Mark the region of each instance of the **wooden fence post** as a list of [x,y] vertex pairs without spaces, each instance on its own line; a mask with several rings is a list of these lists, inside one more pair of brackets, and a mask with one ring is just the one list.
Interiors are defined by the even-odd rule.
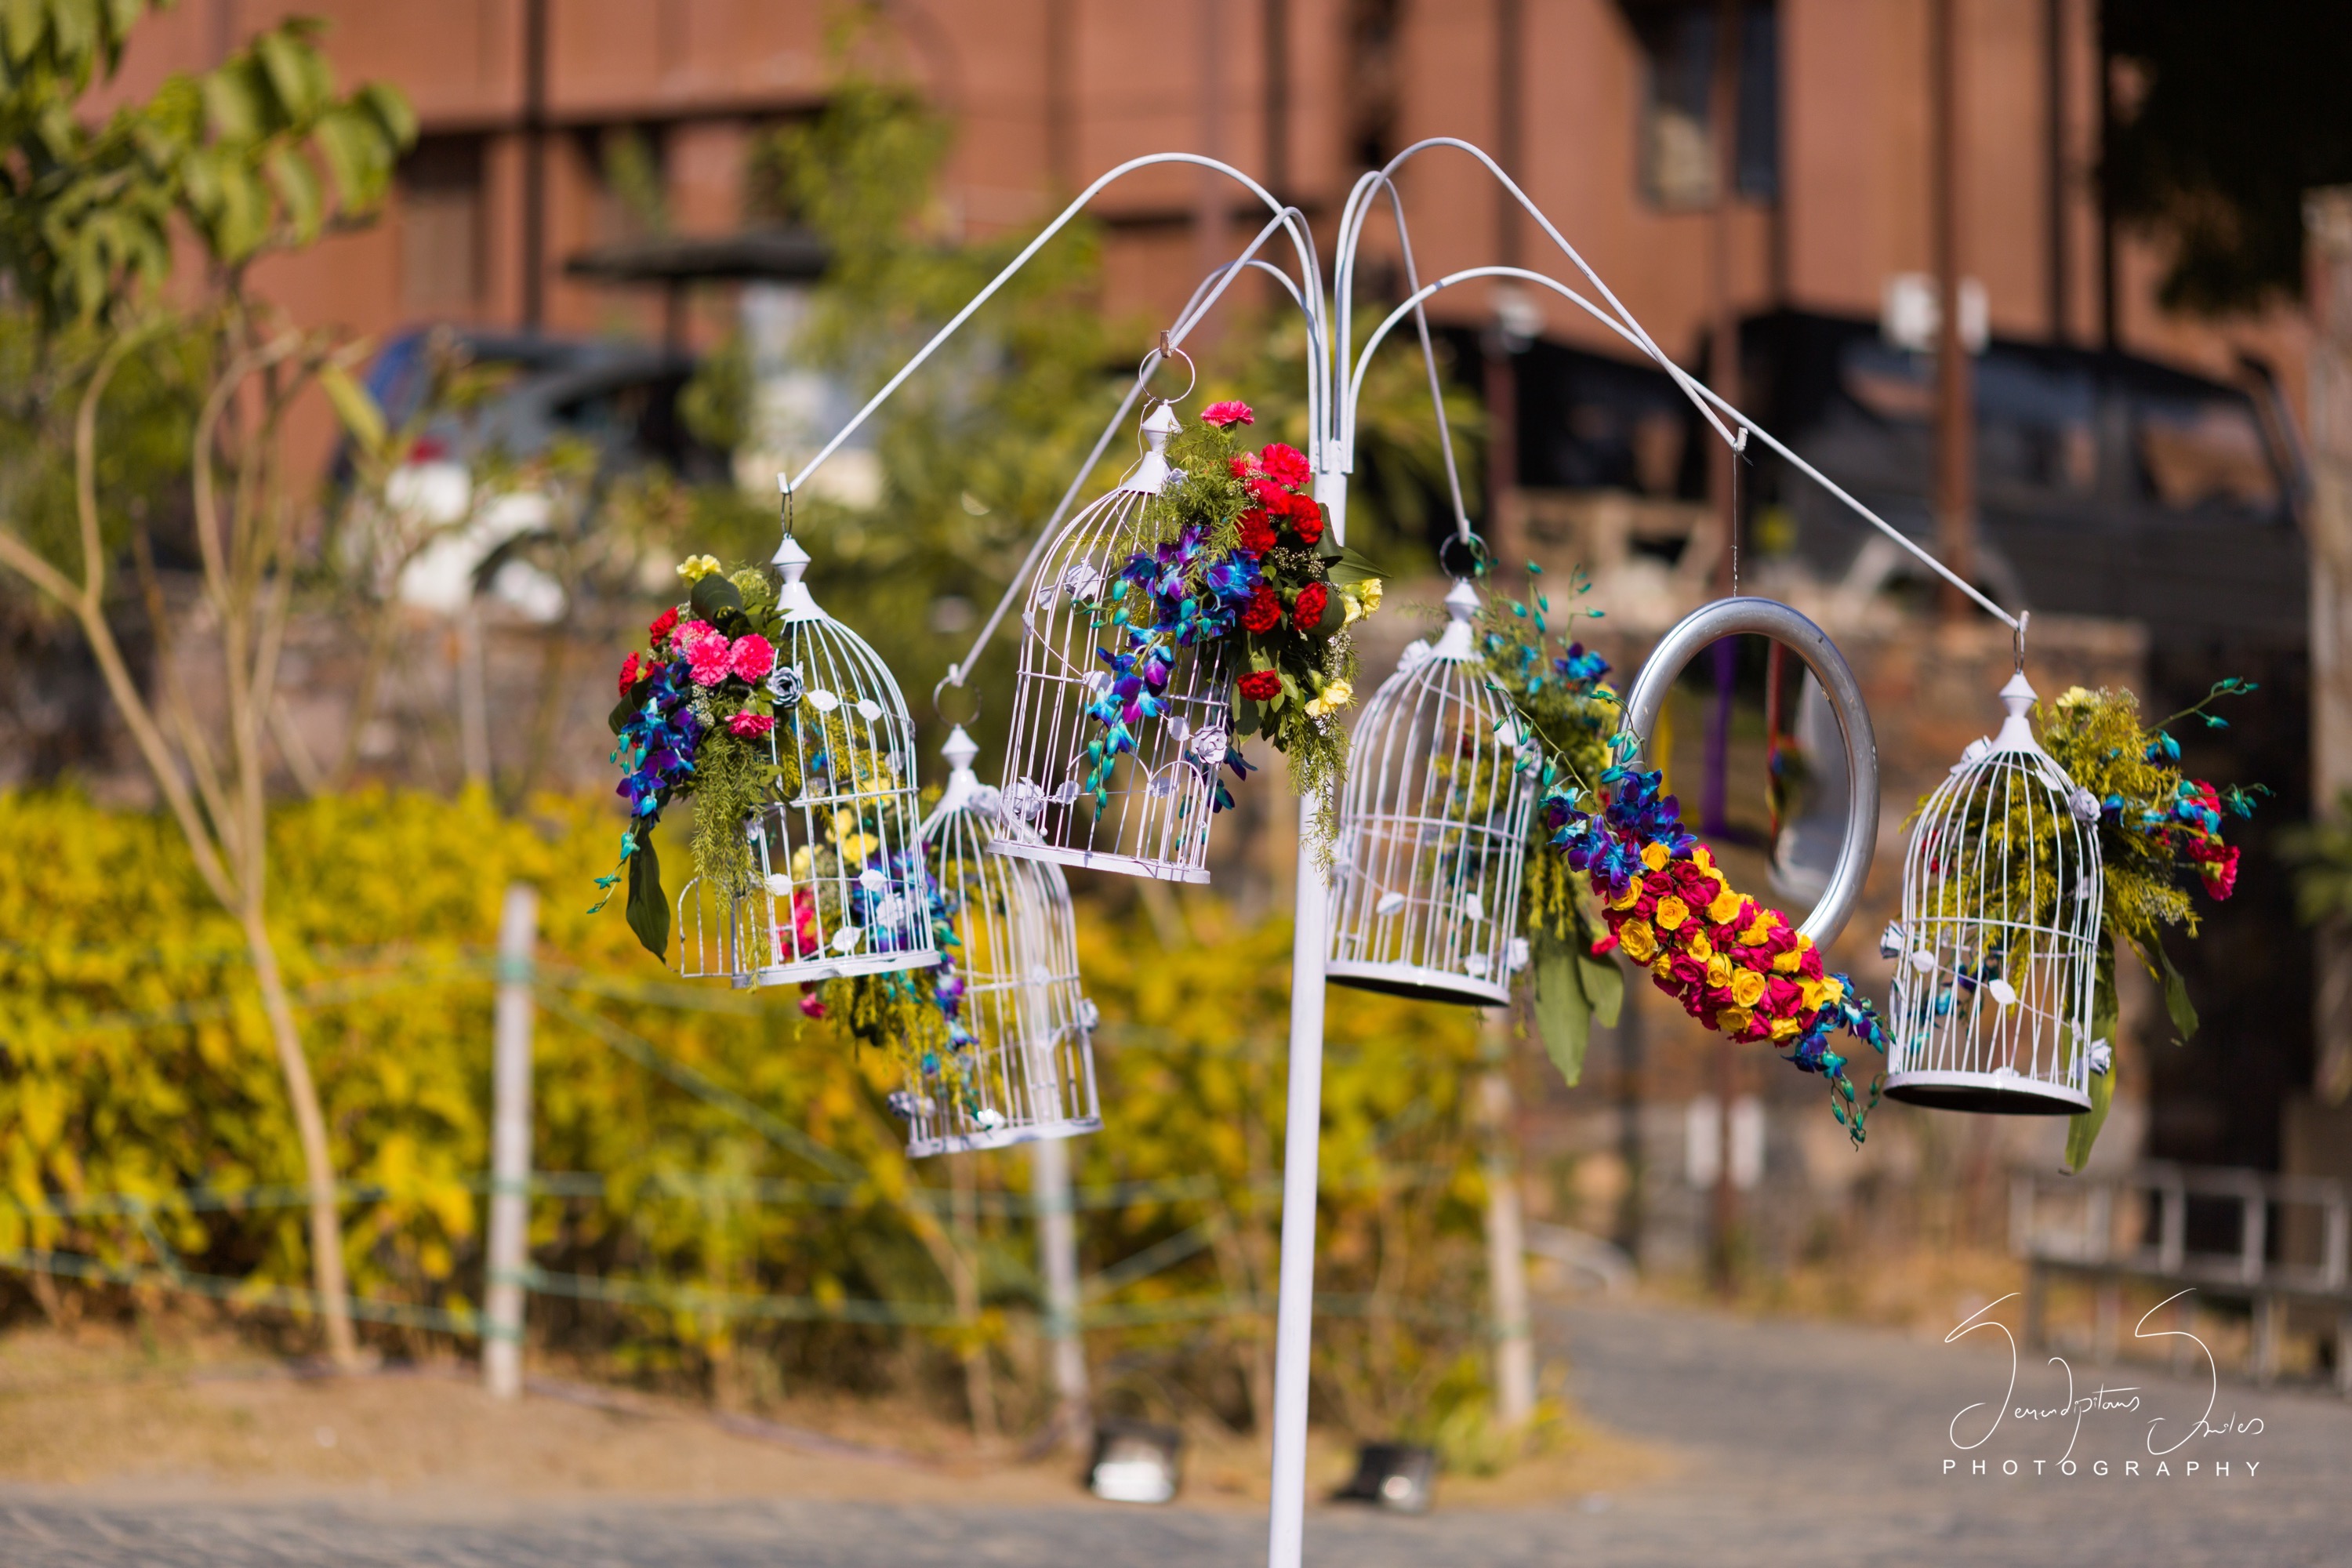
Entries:
[[518,882],[507,888],[499,933],[494,1028],[492,1156],[483,1362],[486,1388],[494,1398],[513,1399],[520,1394],[531,1131],[531,1038],[533,1016],[533,960],[537,931],[537,897],[534,889]]

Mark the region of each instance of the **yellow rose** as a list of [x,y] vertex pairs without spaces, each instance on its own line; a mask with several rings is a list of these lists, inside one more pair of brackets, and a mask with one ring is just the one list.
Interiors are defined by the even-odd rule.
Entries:
[[1801,993],[1808,1008],[1816,1010],[1822,1006],[1842,999],[1843,994],[1842,986],[1832,978],[1825,978],[1819,981],[1801,981]]
[[1343,679],[1328,682],[1319,695],[1305,703],[1305,710],[1309,717],[1318,718],[1346,706],[1352,699],[1352,686]]
[[1648,963],[1658,953],[1654,931],[1647,922],[1636,920],[1626,922],[1619,931],[1620,944],[1629,958],[1638,963]]
[[1742,946],[1760,946],[1768,940],[1773,928],[1772,922],[1768,915],[1761,913],[1740,933],[1738,940]]
[[1357,594],[1362,603],[1364,614],[1369,615],[1377,611],[1382,601],[1382,580],[1370,577],[1358,585]]
[[1671,857],[1664,844],[1653,843],[1643,848],[1641,857],[1643,865],[1652,871],[1663,870]]
[[1689,908],[1677,897],[1670,894],[1658,900],[1654,919],[1655,924],[1660,930],[1670,931],[1677,931],[1689,918]]
[[1741,970],[1731,978],[1729,984],[1735,1000],[1740,1006],[1752,1008],[1761,1000],[1767,987],[1763,974],[1751,970]]
[[1672,976],[1672,955],[1662,952],[1651,965],[1651,972],[1659,980],[1670,980]]
[[1780,1018],[1775,1020],[1771,1026],[1771,1037],[1776,1041],[1787,1039],[1798,1034],[1803,1026],[1800,1019],[1792,1018]]
[[1715,924],[1727,924],[1738,917],[1743,900],[1726,885],[1707,908],[1708,920]]
[[677,574],[690,584],[698,582],[704,577],[718,572],[721,565],[714,556],[704,554],[688,557],[677,567]]
[[1691,956],[1704,962],[1717,956],[1712,944],[1704,931],[1695,929],[1685,946],[1685,951]]
[[1732,984],[1733,971],[1729,960],[1721,954],[1717,954],[1707,960],[1706,983],[1711,987],[1723,987]]
[[1630,909],[1641,897],[1643,885],[1643,879],[1637,875],[1631,879],[1623,891],[1612,900],[1609,907],[1613,910]]
[[1783,974],[1796,973],[1800,966],[1800,952],[1792,949],[1778,955],[1772,960],[1771,968],[1776,973]]
[[1748,1009],[1741,1007],[1727,1007],[1720,1010],[1717,1015],[1716,1023],[1717,1029],[1727,1035],[1736,1033],[1747,1027],[1752,1020],[1752,1015]]

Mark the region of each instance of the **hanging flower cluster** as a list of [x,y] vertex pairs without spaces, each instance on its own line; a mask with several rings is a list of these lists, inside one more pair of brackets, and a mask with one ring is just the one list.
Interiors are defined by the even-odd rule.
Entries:
[[1633,768],[1631,739],[1619,737],[1616,761],[1600,775],[1605,802],[1598,815],[1582,811],[1567,793],[1553,793],[1543,802],[1546,819],[1570,866],[1588,877],[1610,930],[1605,943],[1649,970],[1657,987],[1675,998],[1693,1018],[1740,1043],[1770,1043],[1801,1070],[1822,1074],[1832,1087],[1832,1110],[1858,1144],[1878,1089],[1858,1098],[1845,1057],[1830,1047],[1841,1028],[1884,1055],[1887,1043],[1876,1013],[1845,975],[1824,972],[1819,950],[1781,914],[1733,889],[1706,848],[1684,828],[1675,797],[1659,795],[1661,773]]
[[[1255,421],[1247,405],[1222,401],[1183,428],[1171,444],[1171,481],[1145,512],[1157,541],[1118,567],[1095,608],[1097,626],[1114,631],[1118,643],[1099,649],[1090,715],[1104,731],[1090,746],[1085,787],[1106,804],[1117,757],[1136,749],[1135,724],[1163,713],[1162,698],[1180,650],[1224,650],[1237,679],[1234,735],[1196,735],[1187,751],[1192,764],[1213,779],[1222,764],[1241,778],[1250,771],[1234,740],[1258,733],[1291,756],[1297,787],[1324,796],[1328,817],[1344,766],[1345,736],[1335,716],[1352,701],[1355,659],[1348,627],[1379,607],[1381,585],[1372,568],[1338,545],[1324,510],[1308,493],[1312,474],[1304,453],[1277,441],[1255,453],[1238,449],[1232,432]],[[1214,809],[1229,808],[1233,797],[1218,777]]]

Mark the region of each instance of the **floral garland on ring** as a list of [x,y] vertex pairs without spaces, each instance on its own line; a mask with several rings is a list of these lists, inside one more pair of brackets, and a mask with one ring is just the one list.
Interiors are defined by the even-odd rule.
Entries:
[[1622,734],[1612,742],[1614,763],[1601,773],[1603,805],[1598,814],[1580,810],[1571,795],[1555,792],[1542,803],[1554,839],[1573,868],[1588,876],[1610,931],[1595,949],[1615,948],[1649,970],[1657,987],[1677,1000],[1694,1019],[1739,1043],[1770,1043],[1801,1071],[1822,1074],[1831,1088],[1832,1110],[1857,1145],[1864,1139],[1864,1118],[1879,1100],[1878,1080],[1858,1095],[1846,1058],[1830,1047],[1840,1028],[1885,1056],[1888,1041],[1875,1011],[1847,975],[1825,972],[1818,947],[1781,913],[1734,890],[1705,847],[1685,829],[1675,796],[1660,796],[1662,774],[1632,766],[1635,742]]

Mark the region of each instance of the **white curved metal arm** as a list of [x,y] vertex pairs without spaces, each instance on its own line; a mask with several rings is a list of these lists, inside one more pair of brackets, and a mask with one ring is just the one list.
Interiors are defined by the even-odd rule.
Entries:
[[[1745,435],[1751,434],[1858,516],[1998,619],[2018,631],[2023,629],[2019,616],[2009,612],[1830,479],[1716,392],[1662,361],[1702,413],[1737,451]],[[1543,274],[1520,268],[1486,267],[1465,269],[1438,279],[1393,309],[1369,338],[1351,375],[1347,378],[1347,405],[1351,408],[1373,352],[1407,312],[1438,291],[1481,278],[1507,278],[1544,287],[1566,298],[1647,356],[1652,347],[1568,285]],[[1717,408],[1739,426],[1743,436],[1733,436],[1715,415]]]
[[1821,683],[1839,723],[1844,742],[1849,777],[1846,828],[1827,888],[1799,930],[1817,943],[1827,943],[1843,928],[1861,895],[1874,855],[1878,827],[1880,783],[1874,736],[1858,683],[1842,654],[1821,627],[1789,605],[1770,599],[1743,597],[1717,600],[1703,605],[1672,627],[1646,658],[1625,700],[1620,731],[1645,746],[1674,681],[1697,651],[1726,637],[1746,633],[1766,636],[1796,651]]
[[[1278,216],[1277,222],[1290,237],[1310,299],[1321,302],[1321,280],[1312,235],[1286,205],[1244,172],[1219,160],[1187,153],[1166,153],[1134,158],[1099,175],[919,349],[860,409],[798,473],[782,483],[786,492],[799,492],[820,466],[833,455],[908,377],[1104,189],[1129,174],[1143,168],[1171,163],[1188,164],[1223,174],[1245,188]],[[1328,363],[1309,363],[1309,378],[1320,381],[1328,373]]]

